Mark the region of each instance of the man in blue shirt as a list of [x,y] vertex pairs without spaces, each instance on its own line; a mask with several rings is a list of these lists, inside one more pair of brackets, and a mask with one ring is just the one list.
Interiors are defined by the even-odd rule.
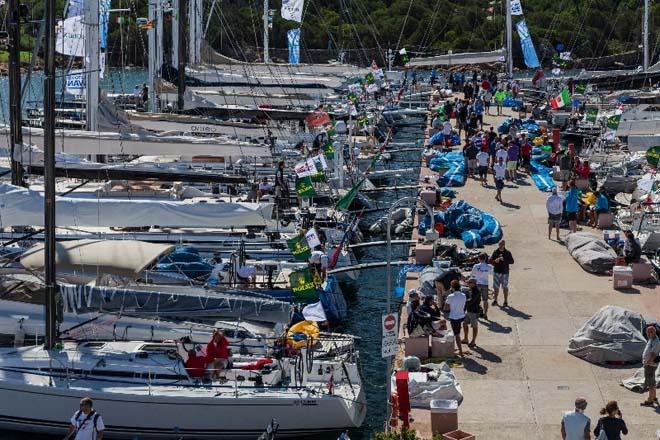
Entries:
[[477,115],[477,119],[480,125],[480,129],[483,130],[483,118],[484,106],[483,102],[481,98],[477,98],[474,104],[474,111]]
[[570,180],[568,184],[568,190],[565,196],[565,210],[567,218],[569,225],[570,232],[576,232],[577,228],[577,215],[579,208],[579,191],[576,186],[574,180]]
[[598,215],[603,214],[609,213],[609,202],[606,195],[600,190],[595,190],[594,194],[596,197],[596,202],[594,207],[590,212],[590,221],[589,226],[596,228],[598,224]]

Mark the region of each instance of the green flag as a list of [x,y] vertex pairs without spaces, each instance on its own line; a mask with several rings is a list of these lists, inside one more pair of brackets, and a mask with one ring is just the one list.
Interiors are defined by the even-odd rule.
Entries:
[[297,260],[303,261],[307,261],[311,254],[311,250],[304,235],[304,234],[293,238],[287,241],[287,247],[291,250],[293,257]]
[[324,146],[323,149],[327,160],[328,159],[333,159],[335,151],[334,146],[332,141],[328,141]]
[[618,128],[621,117],[620,113],[619,115],[615,115],[607,117],[607,128],[614,130]]
[[660,160],[660,146],[655,146],[649,148],[646,153],[646,158],[648,163],[653,166],[657,166]]
[[507,95],[503,90],[498,90],[495,94],[495,100],[501,102],[503,102]]
[[298,178],[295,185],[297,194],[303,198],[310,198],[316,196],[315,189],[314,191],[313,183],[309,175],[305,177]]
[[380,158],[381,154],[379,151],[372,159],[372,160],[368,169],[370,171],[374,169],[376,164]]
[[364,178],[360,181],[355,185],[354,185],[352,189],[337,202],[336,206],[338,209],[342,209],[347,210],[353,201],[359,191],[365,180]]
[[331,123],[332,124],[326,131],[326,132],[328,139],[330,139],[334,136],[336,135],[335,124],[337,123],[333,120]]
[[310,269],[308,268],[291,272],[289,279],[290,285],[296,302],[311,302],[318,301],[318,295],[314,281],[314,277]]
[[374,82],[375,80],[373,73],[370,72],[365,75],[365,82],[368,84],[370,84]]
[[586,84],[584,83],[577,83],[575,87],[575,92],[578,93],[583,94],[586,90]]
[[326,176],[324,172],[320,172],[309,176],[311,178],[312,182],[325,182],[326,180]]
[[593,122],[592,123],[596,121],[598,114],[598,108],[588,108],[586,114],[586,121],[591,122]]

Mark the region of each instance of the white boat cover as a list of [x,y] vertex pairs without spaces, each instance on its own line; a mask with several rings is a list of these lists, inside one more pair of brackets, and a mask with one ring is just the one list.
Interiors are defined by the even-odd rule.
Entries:
[[566,239],[566,245],[571,255],[581,266],[585,270],[592,273],[605,273],[613,268],[617,256],[616,252],[604,241],[598,237],[588,232],[577,232],[568,235]]
[[616,306],[605,306],[590,318],[575,334],[569,341],[568,352],[573,355],[593,363],[600,364],[611,362],[627,362],[634,363],[641,362],[642,353],[646,344],[646,339],[643,333],[646,325],[646,321],[641,314]]
[[[55,259],[58,270],[66,272],[76,272],[110,274],[128,278],[135,279],[146,269],[153,265],[163,256],[174,250],[175,246],[151,243],[134,240],[104,240],[84,239],[56,243],[56,252]],[[21,257],[21,264],[27,269],[33,271],[42,271],[44,267],[45,256],[43,243],[38,243],[24,253]]]
[[500,49],[495,51],[487,52],[461,53],[448,54],[429,57],[413,58],[405,65],[408,67],[450,66],[455,65],[480,64],[487,63],[503,62],[506,55],[506,49]]
[[[92,199],[61,197],[56,197],[56,225],[62,227],[139,227],[150,226],[171,227],[207,227],[220,228],[236,226],[266,226],[266,219],[270,219],[272,204],[240,203],[193,201],[106,199]],[[0,184],[0,220],[3,227],[18,226],[44,226],[44,198],[43,193],[7,184]]]

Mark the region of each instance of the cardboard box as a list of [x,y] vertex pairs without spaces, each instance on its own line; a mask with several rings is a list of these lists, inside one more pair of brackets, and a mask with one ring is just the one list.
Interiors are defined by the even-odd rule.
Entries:
[[432,207],[435,206],[437,198],[435,189],[434,190],[425,189],[421,191],[420,196],[423,201],[427,203]]
[[608,212],[609,213],[602,213],[598,214],[597,221],[597,227],[601,229],[607,228],[612,226],[613,224],[613,214]]
[[451,358],[454,356],[455,338],[453,334],[451,334],[441,337],[431,337],[431,356],[435,358],[437,357],[442,358]]
[[432,264],[432,262],[434,255],[434,247],[433,243],[429,244],[418,243],[415,247],[415,260],[417,264],[423,264],[428,265]]
[[431,425],[432,434],[443,434],[454,431],[458,429],[458,402],[454,400],[435,399],[430,401]]
[[405,356],[416,356],[421,360],[428,359],[429,355],[429,336],[422,336],[420,337],[408,337],[405,341]]
[[614,289],[627,289],[632,288],[633,280],[633,271],[631,267],[625,266],[614,266],[613,271],[613,285]]
[[647,257],[643,255],[638,263],[632,263],[631,266],[633,278],[633,281],[646,281],[652,278],[653,266],[650,262]]

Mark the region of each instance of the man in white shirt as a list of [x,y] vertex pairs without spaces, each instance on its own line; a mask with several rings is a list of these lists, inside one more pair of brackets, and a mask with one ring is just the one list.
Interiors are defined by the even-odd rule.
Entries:
[[448,316],[460,356],[463,357],[461,338],[460,334],[462,323],[465,318],[465,307],[467,299],[466,295],[459,289],[452,292],[447,298],[445,302],[445,310],[449,311]]
[[503,144],[499,144],[498,150],[496,151],[495,158],[495,163],[497,163],[498,162],[501,157],[505,164],[508,158],[508,154],[507,150],[504,146]]
[[571,412],[568,412],[563,416],[561,424],[561,432],[563,440],[588,440],[591,438],[590,431],[590,418],[584,414],[587,406],[587,401],[583,398],[577,398],[575,401],[575,410]]
[[[496,164],[494,166],[494,171],[495,185],[497,190],[497,194],[495,197],[495,199],[502,203],[501,192],[504,187],[504,182],[506,174],[506,166],[502,157],[498,155]],[[503,149],[498,151],[503,151]]]
[[449,147],[451,146],[451,142],[452,126],[450,121],[448,120],[444,120],[442,131],[444,140],[445,147]]
[[80,409],[71,417],[69,429],[67,434],[64,440],[103,440],[104,432],[105,427],[101,416],[97,412],[93,410],[93,400],[87,397],[80,400]]
[[478,164],[478,172],[482,183],[482,187],[486,185],[487,181],[488,166],[490,157],[488,152],[481,150],[476,157]]
[[556,186],[554,187],[551,194],[547,198],[546,202],[546,206],[548,214],[548,239],[551,239],[551,234],[553,227],[556,229],[556,237],[558,242],[560,239],[560,226],[563,209],[563,198],[558,194]]
[[488,256],[485,252],[479,255],[479,262],[473,266],[471,273],[471,277],[475,278],[478,290],[479,290],[482,300],[482,305],[484,312],[484,319],[488,319],[487,315],[488,309],[489,278],[489,277],[493,270],[493,266],[487,262],[488,260]]
[[656,371],[658,367],[658,357],[660,354],[660,339],[657,335],[657,331],[655,325],[652,324],[647,326],[646,333],[648,340],[643,352],[642,357],[644,372],[645,384],[649,389],[649,397],[640,405],[645,406],[652,406],[658,403],[656,392],[657,385],[655,377]]

